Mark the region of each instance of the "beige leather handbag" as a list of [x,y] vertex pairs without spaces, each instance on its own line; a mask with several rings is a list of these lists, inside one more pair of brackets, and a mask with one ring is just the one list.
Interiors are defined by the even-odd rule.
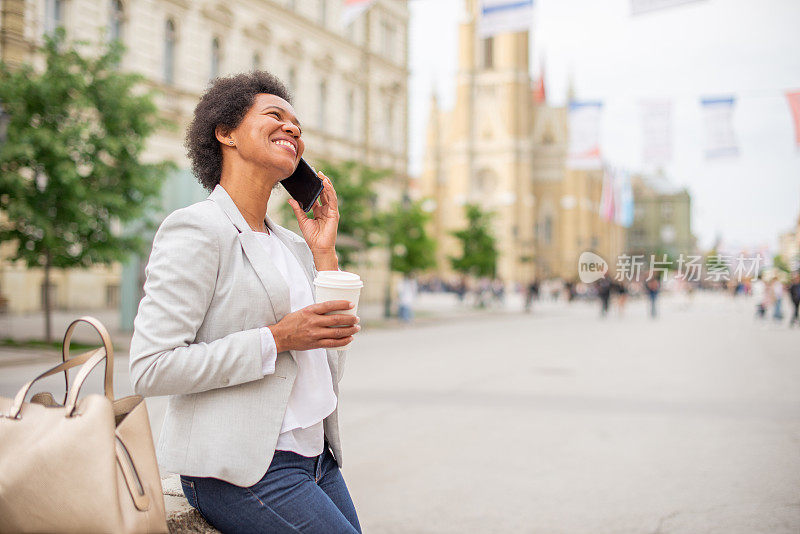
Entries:
[[[83,317],[71,323],[65,334],[62,351],[63,362],[24,385],[14,399],[0,398],[0,533],[47,532],[114,533],[167,532],[164,502],[147,411],[143,397],[136,395],[115,400],[113,392],[113,350],[108,332],[96,318]],[[98,331],[104,346],[69,359],[69,344],[74,329],[81,322],[87,322]],[[63,371],[67,382],[64,404],[57,404],[50,393],[36,394],[29,403],[24,401],[32,385],[40,379]],[[104,396],[94,394],[78,400],[80,389],[91,370],[105,359]],[[67,370],[82,365],[71,388],[68,381]]]

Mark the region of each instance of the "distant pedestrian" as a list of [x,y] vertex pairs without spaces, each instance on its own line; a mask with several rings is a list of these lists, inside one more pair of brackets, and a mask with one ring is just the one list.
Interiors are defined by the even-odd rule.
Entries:
[[454,287],[454,290],[458,297],[459,302],[463,304],[468,288],[466,278],[462,277],[459,281]]
[[760,276],[755,280],[754,280],[751,286],[751,293],[756,303],[756,319],[764,319],[766,315],[767,286],[762,276]]
[[660,282],[651,271],[645,285],[650,302],[650,314],[651,318],[657,318],[657,299],[661,286]]
[[505,284],[502,279],[496,279],[491,282],[491,288],[490,290],[495,303],[501,307],[503,307],[505,302]]
[[617,294],[617,306],[618,314],[620,317],[623,315],[625,306],[627,299],[627,289],[623,280],[613,282],[613,289]]
[[784,286],[781,280],[777,276],[773,281],[770,288],[773,298],[773,319],[780,322],[783,318],[782,309],[782,305],[784,293]]
[[405,275],[399,282],[397,287],[399,307],[398,308],[398,313],[400,320],[407,323],[412,321],[413,317],[413,306],[418,290],[418,285],[415,279],[409,275]]
[[533,301],[538,299],[539,291],[539,284],[538,280],[534,279],[528,284],[526,292],[525,303],[525,311],[530,312],[532,308]]
[[800,327],[800,316],[798,315],[800,306],[800,271],[793,273],[792,283],[789,287],[789,294],[793,307],[793,313],[789,323],[790,328],[796,323]]
[[597,282],[597,294],[601,303],[601,317],[606,317],[608,313],[612,289],[612,282],[607,274]]

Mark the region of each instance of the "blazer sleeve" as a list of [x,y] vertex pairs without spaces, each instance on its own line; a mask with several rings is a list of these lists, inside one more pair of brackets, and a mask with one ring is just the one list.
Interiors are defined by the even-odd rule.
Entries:
[[194,393],[248,382],[263,378],[260,331],[256,329],[235,332],[208,343],[195,343],[198,330],[202,324],[214,294],[220,259],[219,241],[212,224],[201,224],[202,218],[187,210],[178,210],[165,219],[155,237],[152,251],[145,273],[144,297],[140,303],[135,321],[130,353],[130,373],[134,392],[144,396],[151,396]]

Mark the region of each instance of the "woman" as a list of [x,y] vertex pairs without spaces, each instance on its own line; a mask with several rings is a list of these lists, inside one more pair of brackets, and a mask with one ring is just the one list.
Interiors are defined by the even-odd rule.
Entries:
[[143,396],[170,395],[157,450],[162,470],[179,473],[186,499],[215,527],[224,532],[360,532],[358,517],[339,469],[341,458],[337,413],[338,382],[341,377],[344,353],[332,349],[348,344],[359,329],[357,317],[334,313],[351,308],[347,300],[313,304],[311,282],[317,271],[339,269],[335,246],[339,216],[335,191],[329,179],[320,173],[325,188],[309,220],[294,200],[289,201],[299,222],[303,238],[275,224],[265,214],[272,189],[295,170],[304,149],[300,126],[283,83],[264,71],[216,79],[198,103],[187,136],[188,155],[197,178],[211,193],[207,200],[173,212],[163,222],[155,237],[131,345],[130,370],[135,391]]

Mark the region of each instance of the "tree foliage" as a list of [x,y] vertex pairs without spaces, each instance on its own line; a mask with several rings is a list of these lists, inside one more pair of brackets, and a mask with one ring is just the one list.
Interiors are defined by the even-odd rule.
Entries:
[[468,204],[464,206],[467,219],[467,228],[452,233],[461,243],[462,253],[460,257],[449,257],[453,269],[463,274],[478,277],[495,277],[498,255],[496,240],[491,231],[491,220],[494,214],[483,211],[477,204]]
[[426,232],[426,226],[431,216],[422,209],[422,202],[404,202],[394,204],[390,210],[381,216],[381,228],[385,232],[390,253],[390,267],[392,271],[409,275],[435,266],[435,257],[436,243]]
[[[345,269],[355,263],[357,253],[378,245],[381,239],[380,220],[377,208],[378,193],[375,189],[375,184],[388,175],[388,171],[378,170],[351,160],[338,163],[320,161],[318,169],[331,179],[337,194],[340,217],[336,248],[341,269]],[[286,205],[281,207],[283,221],[289,223],[294,219],[291,209]]]
[[147,138],[158,128],[166,125],[158,116],[152,93],[143,91],[140,84],[143,77],[118,70],[123,48],[117,42],[106,45],[96,54],[83,53],[83,43],[68,43],[62,29],[52,37],[47,37],[41,51],[45,64],[42,70],[28,64],[13,68],[0,63],[0,102],[9,119],[6,139],[0,148],[0,211],[0,241],[16,243],[11,259],[24,261],[28,267],[44,267],[48,277],[50,267],[62,268],[83,267],[121,260],[144,244],[139,235],[124,234],[120,231],[122,223],[143,218],[159,191],[165,175],[173,166],[169,163],[142,163],[141,158]]

